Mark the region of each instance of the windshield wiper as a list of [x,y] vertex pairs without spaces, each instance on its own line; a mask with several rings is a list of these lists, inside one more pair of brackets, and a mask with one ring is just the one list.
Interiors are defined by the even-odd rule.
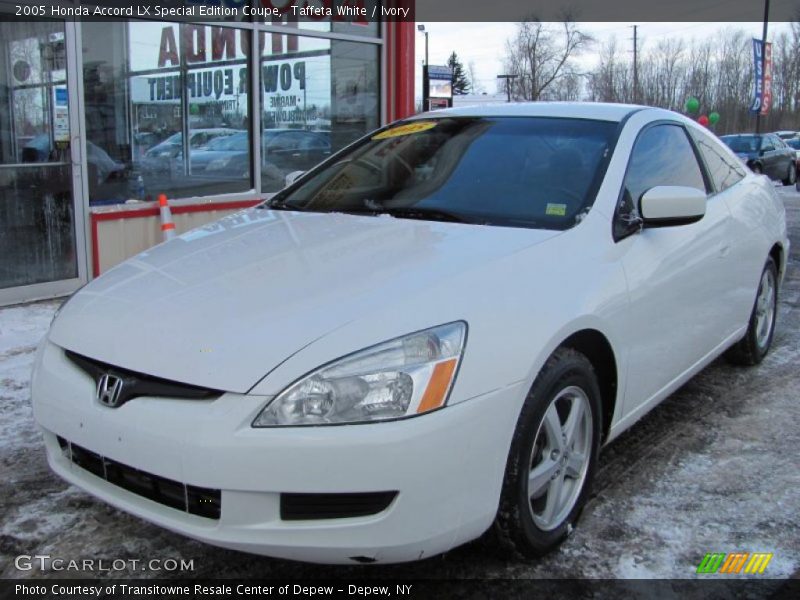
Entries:
[[261,206],[267,208],[277,210],[323,212],[340,213],[364,216],[375,216],[386,214],[396,218],[462,223],[469,223],[473,222],[457,214],[442,209],[423,207],[378,207],[372,208],[350,207],[335,208],[322,210],[315,210],[289,203],[283,200],[273,199]]

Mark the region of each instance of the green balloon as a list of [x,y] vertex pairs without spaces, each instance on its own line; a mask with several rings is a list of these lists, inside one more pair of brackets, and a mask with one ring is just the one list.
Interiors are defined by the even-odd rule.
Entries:
[[719,113],[715,112],[713,112],[709,114],[709,120],[712,125],[716,124],[719,121],[720,117]]
[[686,110],[690,113],[694,113],[698,111],[700,106],[699,100],[695,97],[691,97],[687,99],[685,106]]

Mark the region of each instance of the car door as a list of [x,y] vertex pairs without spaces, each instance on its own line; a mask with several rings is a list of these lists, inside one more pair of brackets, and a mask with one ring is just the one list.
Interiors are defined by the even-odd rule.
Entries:
[[781,179],[786,179],[790,172],[790,170],[794,165],[794,152],[783,139],[777,136],[773,136],[775,137],[776,148],[779,150],[781,157],[779,175]]
[[264,159],[268,162],[285,172],[292,170],[302,170],[302,166],[294,166],[300,164],[301,154],[299,147],[302,140],[302,133],[298,131],[286,131],[276,133],[266,146]]
[[624,411],[629,414],[664,392],[681,375],[701,361],[720,345],[729,329],[728,316],[719,308],[729,287],[725,273],[730,270],[729,242],[730,213],[724,201],[713,195],[709,196],[704,217],[693,224],[638,229],[637,224],[640,197],[654,186],[669,185],[694,187],[708,193],[714,190],[699,160],[696,149],[682,125],[670,122],[659,122],[644,129],[639,135],[632,151],[615,216],[614,235],[629,289],[629,304],[624,326],[631,334],[627,350],[628,366]]
[[764,255],[753,250],[763,244],[760,229],[752,225],[760,219],[763,185],[756,179],[746,179],[746,172],[740,161],[718,140],[704,132],[693,131],[693,135],[714,184],[717,196],[725,202],[731,214],[730,239],[735,240],[731,245],[730,260],[723,266],[729,269],[729,285],[719,304],[720,311],[725,311],[729,330],[732,334],[746,325],[753,307],[754,289],[760,277],[764,262]]
[[302,170],[308,170],[320,163],[331,155],[330,143],[326,138],[319,134],[312,132],[305,132],[299,146],[301,152]]
[[774,136],[768,135],[764,135],[762,138],[760,152],[764,172],[770,179],[782,179],[785,175],[780,173],[782,159],[781,154],[776,145]]

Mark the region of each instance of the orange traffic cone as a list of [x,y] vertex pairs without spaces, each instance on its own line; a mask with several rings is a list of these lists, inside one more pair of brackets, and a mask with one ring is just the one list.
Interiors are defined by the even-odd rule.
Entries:
[[159,194],[158,199],[160,209],[161,229],[165,241],[169,241],[175,237],[175,224],[172,218],[171,212],[166,195],[164,194]]

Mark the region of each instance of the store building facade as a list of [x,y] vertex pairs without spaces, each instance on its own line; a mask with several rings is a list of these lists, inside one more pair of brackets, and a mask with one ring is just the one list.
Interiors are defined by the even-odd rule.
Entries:
[[170,199],[179,233],[257,203],[283,187],[287,174],[309,168],[374,128],[413,112],[414,23],[383,23],[325,18],[315,21],[244,19],[219,22],[26,20],[15,4],[0,3],[0,162],[0,305],[68,294],[108,268],[160,241],[158,211],[153,201],[163,192]]

